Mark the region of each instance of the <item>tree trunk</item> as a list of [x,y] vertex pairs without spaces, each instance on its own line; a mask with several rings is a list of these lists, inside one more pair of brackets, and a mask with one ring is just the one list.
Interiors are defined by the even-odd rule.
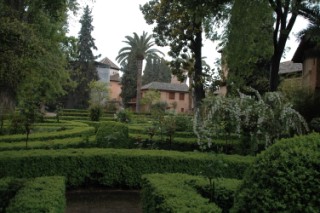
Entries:
[[194,77],[194,93],[195,99],[194,108],[196,109],[201,107],[202,100],[205,98],[205,92],[203,86],[203,81],[202,76],[203,78],[202,67],[202,57],[201,53],[202,45],[202,32],[200,31],[196,33],[196,37],[194,41],[193,50],[195,55],[195,59],[194,70],[195,70]]
[[136,103],[136,113],[140,113],[140,108],[141,92],[142,80],[142,76],[140,75],[142,75],[143,59],[137,59],[136,63],[137,67],[137,86]]

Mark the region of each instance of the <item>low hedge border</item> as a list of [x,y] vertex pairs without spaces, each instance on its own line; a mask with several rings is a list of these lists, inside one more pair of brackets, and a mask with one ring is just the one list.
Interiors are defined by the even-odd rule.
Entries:
[[[201,196],[197,191],[198,190],[194,187],[195,180],[199,181],[200,177],[193,176],[182,174],[148,174],[142,176],[142,200],[143,212],[182,212],[180,213],[189,212],[202,212],[219,213],[223,210],[215,203],[209,202],[209,199]],[[191,181],[193,184],[190,184]]]
[[[42,141],[32,141],[28,142],[28,149],[54,149],[75,148],[85,148],[96,147],[96,138],[94,134],[93,136],[83,137],[77,137],[69,138],[57,139]],[[26,146],[24,142],[12,142],[8,143],[4,142],[0,142],[0,151],[17,150],[25,150]]]
[[20,179],[9,177],[5,178],[0,179],[0,213],[4,213],[5,211],[5,209],[8,205],[10,201],[16,194],[18,190],[22,187],[23,187],[25,181],[24,179]]
[[[34,141],[38,140],[39,141],[43,141],[55,139],[59,139],[73,137],[83,137],[93,135],[95,132],[95,128],[87,126],[75,127],[74,128],[60,131],[50,132],[43,132],[31,134],[29,136],[29,141]],[[22,142],[26,140],[26,135],[24,134],[18,134],[14,135],[2,136],[0,138],[0,142]]]
[[9,204],[6,209],[6,213],[40,213],[47,212],[64,213],[66,205],[65,192],[65,182],[64,177],[40,177],[26,181],[25,185],[19,190],[13,199],[11,199]]
[[[165,139],[167,138],[164,134],[162,142],[161,137],[157,135],[153,137],[152,141],[149,141],[149,136],[146,134],[138,134],[130,133],[129,136],[132,143],[137,145],[138,147],[147,148],[152,145],[157,148],[166,150],[189,151],[199,150],[199,146],[197,143],[197,138],[190,138],[174,137],[171,144]],[[231,139],[227,141],[220,139],[213,139],[211,147],[205,151],[211,151],[220,153],[231,154],[242,154],[245,150],[239,139]],[[264,144],[259,144],[258,151],[263,150],[265,146]]]
[[43,150],[3,151],[0,156],[0,178],[10,176],[28,178],[42,176],[65,176],[67,181],[68,186],[79,186],[85,183],[94,184],[98,184],[115,187],[122,187],[139,188],[141,181],[141,175],[151,173],[185,173],[194,175],[198,175],[202,172],[202,168],[218,163],[222,161],[229,166],[220,169],[217,175],[227,178],[234,178],[241,179],[245,170],[252,162],[254,158],[246,156],[216,154],[193,152],[181,152],[158,150],[141,150],[119,149],[104,149],[93,148],[89,149],[77,149]]

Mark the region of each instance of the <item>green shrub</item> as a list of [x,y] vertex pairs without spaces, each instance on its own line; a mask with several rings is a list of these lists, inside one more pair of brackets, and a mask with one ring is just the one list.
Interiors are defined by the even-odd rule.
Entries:
[[103,147],[116,148],[114,147],[121,148],[128,148],[129,146],[129,142],[128,129],[127,125],[121,123],[110,121],[111,122],[107,122],[101,123],[96,135],[97,146],[99,147]]
[[28,180],[23,188],[19,190],[15,197],[11,200],[9,205],[5,212],[9,213],[41,213],[45,212],[64,213],[66,204],[65,195],[65,181],[63,177],[41,177],[30,180]]
[[89,109],[90,114],[89,115],[91,121],[99,121],[101,116],[102,116],[102,108],[99,106],[91,106]]
[[186,131],[193,132],[193,123],[192,118],[191,116],[181,115],[177,115],[179,116],[175,116],[176,124],[176,130],[179,131]]
[[132,112],[130,110],[124,109],[126,110],[122,110],[118,111],[115,115],[116,115],[116,120],[123,123],[127,123],[131,122],[132,118]]
[[296,137],[279,141],[257,157],[254,163],[247,171],[242,185],[237,193],[234,209],[234,212],[259,212],[263,209],[263,212],[319,212],[320,200],[320,135],[315,133],[305,136]]
[[311,130],[315,131],[316,132],[320,133],[320,117],[315,117],[317,118],[313,118],[310,123],[310,126]]
[[42,176],[65,176],[67,181],[68,186],[78,186],[90,181],[111,187],[126,186],[135,188],[140,186],[142,175],[150,173],[186,173],[194,175],[199,175],[204,165],[214,164],[216,162],[222,160],[229,166],[222,170],[218,177],[233,178],[242,178],[245,170],[252,162],[254,158],[234,155],[225,155],[221,154],[215,155],[197,152],[181,152],[157,150],[110,149],[104,149],[92,148],[90,149],[72,149],[50,150],[31,150],[9,151],[2,151],[0,157],[0,178],[10,176],[28,178]]
[[189,181],[193,179],[183,174],[162,175],[158,174],[143,175],[142,188],[142,193],[143,211],[147,212],[206,212],[215,213],[222,212],[220,208],[214,203],[210,203],[208,198],[204,198],[198,193],[196,189],[185,182],[187,180]]
[[5,212],[5,208],[8,206],[9,202],[15,195],[19,189],[23,186],[24,182],[24,180],[23,179],[19,179],[8,177],[6,178],[0,179],[0,213],[1,213]]

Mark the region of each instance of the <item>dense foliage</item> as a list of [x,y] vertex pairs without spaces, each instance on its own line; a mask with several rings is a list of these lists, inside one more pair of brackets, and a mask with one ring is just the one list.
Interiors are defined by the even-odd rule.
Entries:
[[272,41],[273,19],[272,11],[267,0],[236,0],[232,7],[230,20],[227,27],[226,35],[226,45],[222,52],[223,56],[223,60],[222,62],[228,69],[227,81],[228,89],[228,94],[236,94],[238,89],[247,86],[257,89],[261,94],[269,90],[269,84],[268,79],[270,58],[272,54]]
[[133,33],[133,36],[126,36],[126,40],[124,41],[128,46],[121,49],[119,51],[118,55],[116,59],[120,64],[128,62],[130,58],[134,60],[136,64],[137,73],[136,82],[136,91],[137,89],[136,98],[136,112],[140,112],[141,91],[142,81],[142,76],[143,60],[147,58],[152,59],[159,58],[158,54],[163,54],[162,52],[152,47],[156,44],[152,40],[152,36],[145,32],[142,32],[144,33],[140,36],[139,37],[137,33]]
[[66,204],[65,193],[65,179],[62,177],[38,177],[36,178],[27,180],[22,188],[18,191],[16,195],[11,201],[5,212],[10,213],[40,213],[47,212],[64,213]]
[[221,154],[217,155],[193,152],[184,152],[157,150],[147,150],[91,148],[89,149],[72,149],[50,150],[36,150],[2,151],[0,157],[0,178],[9,176],[26,178],[56,175],[65,177],[67,182],[67,186],[79,186],[86,183],[89,185],[93,183],[113,187],[139,187],[141,183],[141,177],[143,174],[156,173],[184,173],[196,175],[200,174],[202,168],[206,165],[214,164],[223,158],[224,163],[228,164],[228,168],[221,170],[220,177],[233,178],[242,178],[245,170],[252,162],[254,158],[235,155],[225,155]]
[[249,208],[253,212],[262,210],[265,212],[318,212],[320,204],[320,170],[319,166],[320,162],[320,134],[311,134],[307,136],[302,136],[281,140],[257,157],[253,165],[247,171],[242,184],[236,196],[234,208],[234,212],[247,212]]
[[129,146],[129,140],[128,129],[127,125],[122,123],[110,121],[111,122],[105,122],[101,123],[96,135],[96,140],[99,147],[120,148],[128,148]]
[[171,45],[169,54],[173,59],[171,65],[173,74],[181,77],[183,71],[182,69],[181,59],[185,58],[188,52],[194,54],[195,61],[194,66],[193,81],[195,101],[195,107],[198,108],[201,104],[202,99],[205,97],[205,93],[203,85],[203,77],[201,47],[202,49],[202,33],[212,27],[215,17],[217,21],[221,16],[224,6],[224,4],[230,1],[204,1],[181,0],[167,1],[152,0],[140,7],[145,19],[148,24],[155,24],[154,31],[156,43],[161,46]]
[[83,15],[80,20],[81,27],[77,44],[77,51],[75,61],[71,61],[71,74],[72,80],[76,83],[76,87],[70,91],[67,98],[66,107],[71,108],[87,108],[89,105],[90,91],[90,82],[98,79],[98,74],[95,65],[95,59],[98,57],[94,55],[92,51],[97,49],[94,42],[94,39],[91,34],[94,28],[92,25],[93,18],[91,12],[88,5],[84,8]]
[[9,0],[0,2],[0,81],[0,108],[11,108],[17,105],[18,101],[25,100],[34,100],[38,105],[52,101],[58,96],[63,94],[63,86],[67,84],[68,79],[68,75],[66,71],[66,53],[64,50],[64,43],[66,39],[66,29],[67,13],[68,9],[75,10],[77,2],[73,0],[69,1],[64,0],[52,1],[37,0],[33,1],[22,0],[22,1]]
[[163,59],[147,59],[146,66],[143,73],[142,80],[142,85],[145,85],[151,82],[165,82],[170,83],[171,81],[171,73],[170,69],[167,64],[167,62]]
[[205,103],[205,107],[202,120],[197,117],[200,116],[199,112],[196,113],[194,124],[194,129],[198,137],[198,143],[202,146],[211,146],[211,142],[214,137],[221,136],[227,136],[231,134],[238,134],[238,136],[242,138],[242,141],[248,143],[248,150],[254,153],[258,151],[258,147],[259,143],[264,143],[266,148],[273,143],[277,139],[285,137],[290,137],[296,134],[300,135],[307,132],[309,129],[304,119],[297,111],[292,108],[292,105],[285,100],[281,93],[272,92],[266,93],[262,98],[257,91],[250,89],[251,94],[248,95],[241,93],[239,98],[232,98],[218,97],[208,98]]

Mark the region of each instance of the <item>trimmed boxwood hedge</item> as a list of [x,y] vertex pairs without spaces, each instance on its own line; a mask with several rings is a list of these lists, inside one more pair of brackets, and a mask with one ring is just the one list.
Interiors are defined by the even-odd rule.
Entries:
[[[197,138],[191,137],[181,138],[183,137],[174,137],[172,143],[167,142],[165,135],[162,142],[159,135],[153,136],[152,142],[157,148],[162,149],[169,150],[186,151],[190,151],[199,150],[199,146],[197,143]],[[227,141],[223,139],[213,139],[211,147],[205,151],[211,151],[220,153],[231,154],[240,154],[244,155],[244,149],[239,139],[231,139]],[[130,133],[129,135],[132,143],[136,144],[140,143],[140,147],[148,148],[147,144],[152,144],[148,141],[149,137],[147,134],[138,134]],[[258,144],[258,151],[263,150],[266,144]]]
[[186,173],[196,175],[200,174],[205,166],[214,164],[223,161],[229,167],[221,169],[219,176],[229,178],[242,178],[245,170],[251,163],[254,158],[234,155],[229,155],[192,152],[181,152],[157,150],[138,150],[116,149],[104,149],[93,148],[89,149],[73,149],[51,150],[2,151],[0,157],[0,178],[9,176],[30,178],[31,177],[59,175],[58,176],[66,176],[68,186],[78,186],[87,183],[93,183],[116,187],[126,186],[135,188],[140,187],[141,175],[151,173]]
[[263,212],[319,212],[320,202],[320,134],[314,134],[309,135],[280,140],[258,156],[254,162],[247,171],[242,184],[236,196],[233,212],[248,212],[249,209],[252,212],[259,212],[263,209]]
[[[43,141],[55,139],[59,139],[71,137],[83,137],[93,135],[95,131],[93,127],[86,126],[83,126],[79,127],[74,127],[74,128],[61,131],[49,132],[43,132],[31,134],[29,136],[29,141]],[[2,136],[0,138],[0,142],[22,142],[26,140],[26,135],[22,134],[16,134],[18,135],[14,135]]]
[[[69,138],[57,139],[42,141],[32,141],[28,142],[28,149],[55,149],[76,148],[85,148],[96,147],[96,142],[95,135],[91,136],[85,137],[77,137]],[[0,151],[17,150],[25,150],[26,146],[24,142],[9,142],[11,143],[0,142]]]
[[20,179],[9,177],[4,178],[0,179],[0,213],[1,213],[5,212],[5,208],[8,206],[9,202],[15,195],[20,188],[24,186],[23,185],[25,181],[24,179]]
[[188,184],[186,184],[186,180],[190,181],[192,179],[183,174],[164,175],[154,174],[150,174],[148,175],[144,175],[142,179],[142,196],[143,212],[177,212],[181,213],[194,212],[219,213],[223,211],[214,203],[210,203],[208,198],[205,198],[200,195],[195,188]]
[[25,185],[19,190],[15,196],[10,202],[6,209],[6,213],[41,213],[45,212],[64,213],[66,204],[65,193],[65,181],[63,177],[40,177],[26,181]]

